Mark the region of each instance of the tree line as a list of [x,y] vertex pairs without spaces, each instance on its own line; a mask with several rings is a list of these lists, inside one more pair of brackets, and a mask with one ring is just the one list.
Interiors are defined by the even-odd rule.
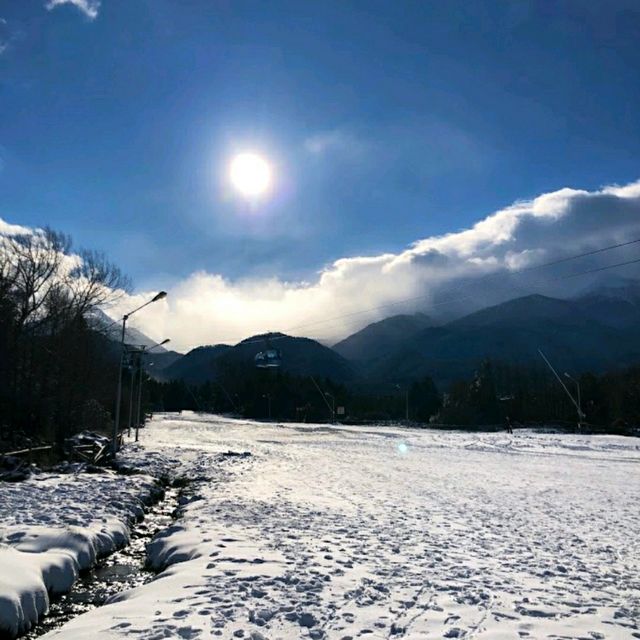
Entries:
[[22,234],[0,236],[0,427],[2,439],[12,441],[19,434],[59,442],[69,435],[85,428],[107,429],[111,421],[119,354],[118,348],[104,333],[95,319],[95,312],[105,304],[114,302],[117,296],[129,289],[130,283],[120,270],[100,252],[82,249],[74,250],[69,236],[47,229]]
[[[442,393],[428,375],[406,385],[377,384],[371,389],[338,384],[327,378],[316,380],[308,376],[296,376],[281,370],[259,370],[239,365],[218,372],[216,378],[199,385],[190,385],[181,380],[166,382],[150,381],[148,403],[157,410],[171,411],[188,410],[238,414],[248,418],[290,421],[324,422],[334,419],[333,407],[344,407],[344,414],[335,416],[341,422],[359,423],[404,420],[408,409],[410,422],[427,425],[469,428],[480,426],[498,428],[538,425],[577,426],[577,411],[556,379],[544,367],[524,366],[485,360],[469,379],[455,381]],[[581,389],[581,402],[586,429],[627,434],[640,423],[640,367],[598,375],[586,372],[576,377]]]

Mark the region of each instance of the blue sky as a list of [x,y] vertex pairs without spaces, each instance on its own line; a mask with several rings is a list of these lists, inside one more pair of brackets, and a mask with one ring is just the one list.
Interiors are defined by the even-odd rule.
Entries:
[[[418,240],[466,228],[509,203],[566,187],[589,190],[637,181],[640,150],[640,13],[636,2],[499,2],[283,1],[59,0],[55,7],[42,0],[3,1],[0,11],[0,217],[13,224],[48,225],[71,234],[78,244],[106,251],[143,288],[168,287],[198,270],[230,279],[275,278],[281,281],[312,280],[322,268],[340,258],[397,253]],[[221,178],[234,151],[258,148],[274,164],[277,181],[273,197],[251,210],[228,191]]]

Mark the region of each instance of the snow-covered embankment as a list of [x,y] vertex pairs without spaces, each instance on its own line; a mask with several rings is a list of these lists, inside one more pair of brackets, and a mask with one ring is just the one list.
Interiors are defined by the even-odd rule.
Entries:
[[129,526],[144,515],[144,506],[156,500],[161,491],[155,479],[147,475],[122,476],[112,472],[96,474],[60,474],[40,473],[23,482],[12,484],[0,483],[0,633],[16,636],[29,630],[48,609],[50,596],[70,591],[81,570],[91,567],[100,558],[129,543]]

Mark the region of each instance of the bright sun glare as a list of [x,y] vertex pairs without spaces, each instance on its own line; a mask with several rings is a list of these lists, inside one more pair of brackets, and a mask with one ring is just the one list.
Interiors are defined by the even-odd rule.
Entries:
[[270,188],[272,181],[272,171],[268,162],[262,157],[254,153],[246,152],[235,156],[232,161],[230,167],[230,181],[234,188],[242,195],[246,197],[256,197],[264,194]]

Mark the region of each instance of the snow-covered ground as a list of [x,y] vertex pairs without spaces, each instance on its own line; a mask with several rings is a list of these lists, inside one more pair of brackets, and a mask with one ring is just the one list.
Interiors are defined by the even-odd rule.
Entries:
[[[181,518],[150,546],[151,557],[158,568],[168,566],[155,581],[117,597],[117,601],[79,617],[46,637],[72,640],[90,638],[312,638],[636,638],[640,637],[640,439],[541,434],[473,434],[371,427],[367,428],[266,424],[186,414],[157,416],[142,433],[143,447],[157,458],[176,457],[195,479]],[[251,457],[219,455],[228,451],[250,451]],[[132,463],[143,458],[144,450],[129,454]]]
[[143,515],[144,505],[152,501],[160,490],[153,478],[145,475],[121,476],[111,472],[96,474],[65,474],[41,473],[19,483],[0,483],[0,631],[13,635],[28,630],[49,607],[49,595],[67,592],[78,577],[79,571],[93,565],[98,557],[104,556],[127,543],[129,538],[129,525]]

